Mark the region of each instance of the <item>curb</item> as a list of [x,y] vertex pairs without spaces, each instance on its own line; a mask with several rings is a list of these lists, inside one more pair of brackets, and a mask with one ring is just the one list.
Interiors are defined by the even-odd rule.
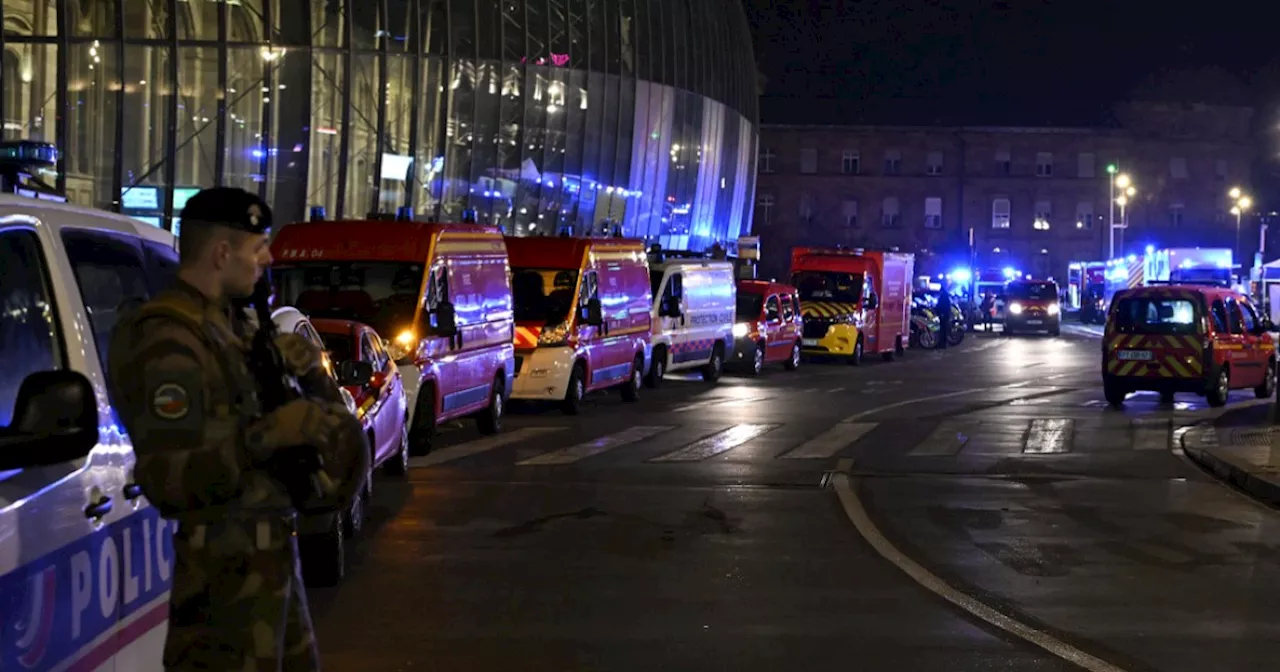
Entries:
[[1215,441],[1211,442],[1187,440],[1193,436],[1197,436],[1207,430],[1192,430],[1181,437],[1182,448],[1185,455],[1220,479],[1236,487],[1255,498],[1271,506],[1280,507],[1280,482],[1270,480],[1257,476],[1253,471],[1215,453],[1216,443],[1216,428],[1211,427],[1206,431],[1213,432]]

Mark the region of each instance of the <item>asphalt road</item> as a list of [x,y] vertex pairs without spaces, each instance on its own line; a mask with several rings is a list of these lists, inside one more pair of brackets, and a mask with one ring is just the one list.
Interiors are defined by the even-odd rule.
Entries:
[[[809,362],[794,374],[775,367],[758,379],[727,376],[714,387],[689,376],[646,392],[637,405],[599,394],[576,419],[549,410],[525,409],[508,416],[504,435],[482,439],[470,424],[447,430],[440,449],[416,461],[407,483],[378,479],[370,534],[353,546],[352,570],[342,587],[313,591],[312,605],[326,667],[330,671],[483,670],[1064,670],[1080,668],[1024,638],[1007,633],[927,589],[880,552],[889,544],[946,585],[1042,633],[1036,641],[1094,656],[1122,670],[1271,670],[1279,657],[1280,516],[1228,490],[1178,455],[1176,429],[1217,415],[1192,395],[1162,407],[1154,395],[1132,396],[1123,412],[1105,408],[1099,386],[1096,334],[1073,327],[1060,338],[971,335],[961,347],[857,367]],[[855,526],[848,501],[836,495],[842,482],[872,528]],[[1232,405],[1251,404],[1252,394],[1236,393]]]

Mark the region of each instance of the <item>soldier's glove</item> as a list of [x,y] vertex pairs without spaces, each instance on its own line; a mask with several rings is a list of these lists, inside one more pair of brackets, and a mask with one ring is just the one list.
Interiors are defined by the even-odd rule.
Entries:
[[282,357],[284,365],[288,373],[295,376],[303,376],[322,367],[322,354],[321,350],[301,335],[290,333],[277,336],[274,342]]
[[346,436],[352,429],[349,410],[343,404],[323,403],[308,399],[296,399],[276,409],[250,428],[246,437],[246,444],[254,463],[266,463],[277,450],[303,446],[312,447],[322,453],[327,453],[334,447],[350,439]]

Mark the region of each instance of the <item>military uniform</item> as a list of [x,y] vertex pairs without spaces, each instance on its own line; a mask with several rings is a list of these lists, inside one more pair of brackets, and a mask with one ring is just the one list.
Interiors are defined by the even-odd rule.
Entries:
[[122,318],[113,335],[107,364],[111,396],[135,449],[135,481],[162,516],[179,522],[174,538],[175,562],[164,664],[166,670],[307,671],[320,669],[298,560],[294,501],[267,467],[274,455],[291,446],[322,446],[365,439],[345,407],[300,398],[264,415],[254,379],[246,363],[248,343],[234,326],[231,304],[210,302],[198,289],[181,281]]

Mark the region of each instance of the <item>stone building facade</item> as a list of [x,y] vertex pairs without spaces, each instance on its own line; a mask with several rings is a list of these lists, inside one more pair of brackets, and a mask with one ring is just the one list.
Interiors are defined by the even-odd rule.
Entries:
[[[1107,258],[1111,197],[1108,163],[1130,176],[1137,191],[1126,208],[1130,228],[1116,232],[1116,254],[1138,252],[1147,246],[1234,246],[1238,234],[1227,191],[1236,185],[1248,191],[1253,149],[1250,134],[1251,108],[1133,102],[1116,107],[1113,126],[1076,128],[1010,127],[796,126],[762,125],[753,231],[762,237],[764,272],[781,277],[792,245],[838,245],[915,251],[919,271],[936,274],[970,262],[980,269],[1012,266],[1039,277],[1064,278],[1070,261]],[[1246,214],[1238,255],[1251,256],[1256,251],[1257,227]]]

